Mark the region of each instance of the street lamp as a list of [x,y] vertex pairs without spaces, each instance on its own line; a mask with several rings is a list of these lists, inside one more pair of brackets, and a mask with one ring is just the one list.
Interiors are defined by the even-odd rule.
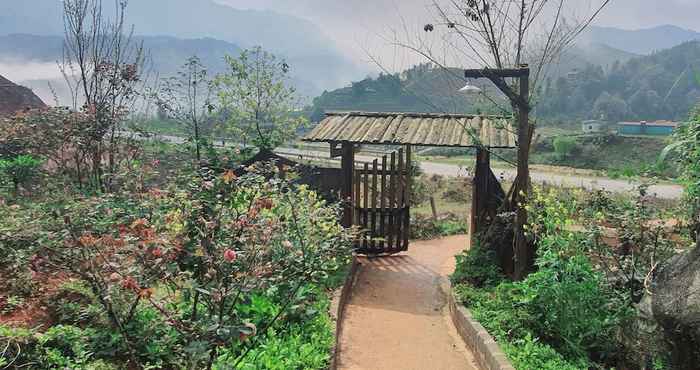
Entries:
[[466,85],[460,89],[459,88],[459,92],[461,92],[469,94],[477,94],[482,92],[482,89],[477,86],[467,83],[467,85]]

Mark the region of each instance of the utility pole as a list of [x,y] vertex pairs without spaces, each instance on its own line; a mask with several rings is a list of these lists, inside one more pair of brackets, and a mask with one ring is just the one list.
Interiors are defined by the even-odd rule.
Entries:
[[[513,265],[512,277],[516,280],[522,280],[530,269],[534,260],[534,252],[527,242],[524,232],[524,227],[527,223],[528,216],[525,207],[529,185],[529,154],[531,134],[529,122],[529,115],[531,108],[529,101],[529,82],[530,70],[527,65],[522,65],[518,68],[510,69],[467,69],[464,74],[465,78],[489,78],[509,99],[513,108],[517,113],[518,126],[517,139],[518,152],[517,157],[517,176],[515,180],[511,202],[516,214],[514,226]],[[516,91],[506,83],[506,78],[513,78],[518,79],[519,91]]]

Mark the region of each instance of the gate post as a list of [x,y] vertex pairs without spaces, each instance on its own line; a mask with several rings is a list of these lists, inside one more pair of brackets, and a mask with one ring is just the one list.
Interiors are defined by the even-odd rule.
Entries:
[[354,165],[354,144],[347,142],[343,142],[341,149],[341,163],[342,181],[341,198],[344,205],[344,209],[342,221],[342,226],[349,228],[353,226],[353,199]]
[[470,236],[473,238],[483,225],[483,220],[482,218],[486,210],[489,198],[489,190],[490,154],[488,150],[478,147],[477,149],[476,158],[475,175],[473,179],[472,202]]

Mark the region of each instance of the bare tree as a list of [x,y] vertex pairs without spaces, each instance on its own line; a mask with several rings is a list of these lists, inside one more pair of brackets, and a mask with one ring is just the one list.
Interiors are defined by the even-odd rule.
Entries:
[[132,29],[127,29],[125,22],[126,0],[115,0],[115,10],[112,19],[103,13],[103,5],[101,0],[63,0],[65,35],[63,57],[59,66],[70,89],[72,97],[72,108],[76,111],[81,111],[91,116],[91,122],[82,133],[82,143],[76,150],[76,161],[79,174],[82,163],[90,170],[87,176],[95,189],[103,191],[110,187],[118,165],[122,124],[139,95],[138,88],[141,84],[145,57],[142,44],[134,42]]
[[[454,65],[479,66],[483,71],[482,76],[491,79],[510,99],[511,107],[501,106],[498,99],[488,95],[484,96],[505,113],[513,113],[521,123],[518,135],[518,175],[503,206],[503,210],[515,213],[513,247],[502,263],[503,267],[514,264],[512,274],[517,279],[523,278],[531,266],[534,253],[533,246],[525,239],[524,226],[527,222],[527,213],[524,208],[530,188],[528,164],[531,141],[535,130],[535,120],[528,114],[538,102],[538,85],[546,78],[549,68],[611,1],[603,0],[590,9],[590,14],[578,18],[573,14],[582,7],[579,1],[569,0],[447,0],[440,2],[433,0],[436,18],[423,28],[424,33],[413,33],[405,24],[403,40],[397,32],[390,42],[397,46],[414,52],[454,75]],[[493,72],[518,69],[529,67],[528,78],[516,78],[509,82],[505,78],[496,76]],[[455,74],[455,78],[468,82],[465,77]]]
[[208,122],[214,109],[212,101],[212,81],[208,79],[208,73],[198,57],[194,56],[188,59],[176,76],[165,80],[154,96],[160,111],[167,115],[167,118],[175,121],[186,128],[189,140],[193,143],[197,162],[201,162],[201,148],[207,135],[203,130]]

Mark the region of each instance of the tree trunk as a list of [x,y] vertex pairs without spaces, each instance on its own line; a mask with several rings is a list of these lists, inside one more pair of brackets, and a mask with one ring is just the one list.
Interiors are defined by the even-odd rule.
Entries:
[[[531,270],[534,254],[524,234],[524,227],[527,223],[528,216],[525,207],[529,185],[529,149],[530,139],[529,106],[518,105],[518,168],[516,180],[514,197],[515,201],[516,216],[514,226],[514,267],[513,278],[516,280],[522,280],[527,274]],[[527,75],[520,79],[520,95],[526,103],[529,101],[529,79]]]

